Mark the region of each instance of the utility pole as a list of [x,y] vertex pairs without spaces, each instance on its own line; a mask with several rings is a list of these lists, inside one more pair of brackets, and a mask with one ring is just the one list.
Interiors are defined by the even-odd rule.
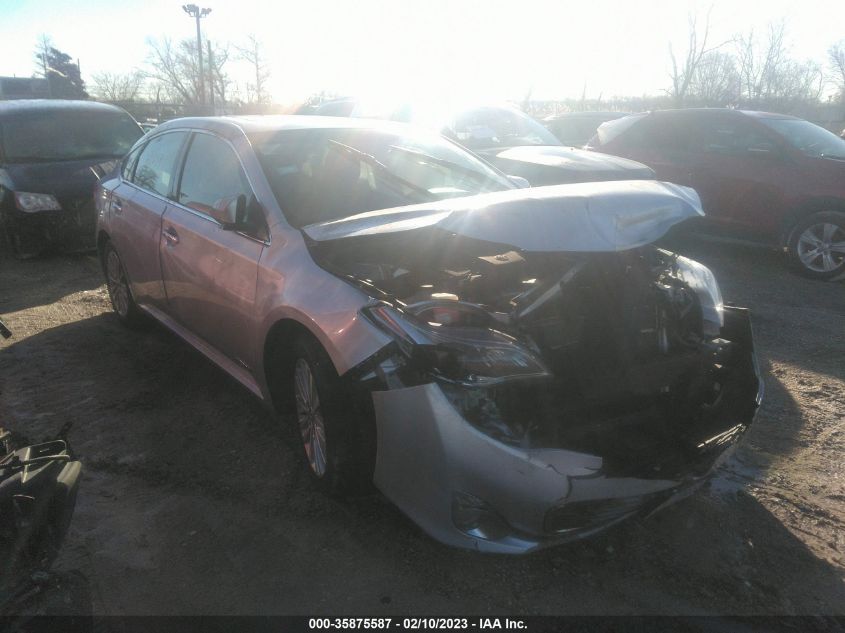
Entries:
[[200,19],[207,16],[211,12],[211,8],[201,8],[194,4],[182,5],[183,10],[191,17],[195,18],[196,23],[197,46],[199,71],[198,75],[199,81],[199,97],[200,105],[205,105],[204,75],[203,68],[203,58]]
[[206,41],[208,58],[209,76],[209,82],[210,86],[209,91],[210,96],[211,114],[215,116],[215,97],[214,93],[215,89],[215,67],[211,42],[207,39]]

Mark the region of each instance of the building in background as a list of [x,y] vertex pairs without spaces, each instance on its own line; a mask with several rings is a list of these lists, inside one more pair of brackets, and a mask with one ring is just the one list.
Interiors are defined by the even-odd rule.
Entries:
[[50,91],[48,82],[45,78],[0,77],[0,100],[46,98],[50,98]]

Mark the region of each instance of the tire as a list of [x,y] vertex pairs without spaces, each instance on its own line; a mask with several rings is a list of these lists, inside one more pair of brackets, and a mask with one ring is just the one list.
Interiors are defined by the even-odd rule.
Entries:
[[812,214],[800,220],[791,231],[787,246],[787,251],[792,267],[799,273],[809,278],[820,280],[829,280],[845,275],[845,213],[829,211]]
[[110,300],[115,314],[124,325],[134,328],[140,327],[144,322],[143,315],[133,298],[122,261],[111,242],[106,242],[103,248],[102,263],[106,279],[106,283]]
[[290,374],[292,400],[295,404],[295,424],[303,459],[312,480],[322,491],[334,494],[342,494],[356,492],[367,486],[372,470],[366,466],[366,453],[361,445],[361,417],[352,406],[330,359],[320,344],[314,339],[304,336],[295,340],[292,346],[292,370]]

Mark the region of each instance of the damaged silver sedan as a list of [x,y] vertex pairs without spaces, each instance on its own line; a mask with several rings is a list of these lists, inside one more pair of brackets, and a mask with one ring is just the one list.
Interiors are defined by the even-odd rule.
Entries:
[[511,179],[445,139],[396,124],[313,117],[178,119],[159,126],[132,149],[118,175],[100,184],[98,243],[114,310],[129,325],[149,314],[185,339],[277,411],[294,413],[310,473],[324,488],[340,491],[369,480],[424,530],[448,545],[517,554],[591,534],[632,516],[650,513],[690,493],[726,457],[754,418],[762,394],[747,310],[723,304],[717,282],[705,266],[652,245],[674,225],[703,213],[693,190],[655,181],[602,182],[519,190]]

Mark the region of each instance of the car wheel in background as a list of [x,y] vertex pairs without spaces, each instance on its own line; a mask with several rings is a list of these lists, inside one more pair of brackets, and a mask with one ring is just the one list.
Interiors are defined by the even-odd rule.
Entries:
[[845,213],[828,211],[813,214],[801,219],[790,234],[787,246],[788,255],[793,266],[798,272],[810,278],[821,280],[833,279],[845,274]]
[[108,293],[115,313],[123,324],[132,327],[140,325],[143,321],[143,317],[132,296],[123,264],[116,250],[111,242],[107,242],[103,249],[103,266],[105,274]]
[[292,346],[293,354],[292,386],[298,435],[307,467],[312,478],[325,492],[342,493],[353,491],[361,486],[364,476],[358,442],[359,417],[349,403],[340,380],[328,355],[316,340],[303,336],[297,339]]

